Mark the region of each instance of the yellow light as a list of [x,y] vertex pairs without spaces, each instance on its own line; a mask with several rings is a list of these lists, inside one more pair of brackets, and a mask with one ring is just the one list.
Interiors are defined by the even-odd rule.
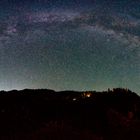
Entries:
[[85,96],[90,97],[92,95],[89,93]]
[[84,92],[82,96],[85,98],[87,98],[91,97],[92,94],[89,92],[85,92],[85,94]]

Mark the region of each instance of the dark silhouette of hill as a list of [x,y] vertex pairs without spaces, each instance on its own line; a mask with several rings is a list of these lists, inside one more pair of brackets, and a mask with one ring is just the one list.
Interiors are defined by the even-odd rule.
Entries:
[[0,140],[37,140],[71,140],[69,139],[78,140],[130,140],[128,139],[139,140],[140,138],[140,97],[135,93],[127,89],[116,88],[116,89],[101,92],[91,91],[80,92],[72,91],[66,91],[56,92],[52,90],[42,89],[27,89],[19,91],[15,90],[6,92],[7,91],[1,91],[0,94]]

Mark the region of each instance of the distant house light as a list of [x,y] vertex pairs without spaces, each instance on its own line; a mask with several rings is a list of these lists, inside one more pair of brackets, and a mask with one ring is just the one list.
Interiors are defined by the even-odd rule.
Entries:
[[78,99],[74,98],[73,97],[73,101],[76,101]]
[[82,96],[85,98],[87,98],[91,97],[92,94],[89,92],[85,92],[85,94],[84,92]]
[[91,97],[91,94],[89,93],[85,96],[90,97]]

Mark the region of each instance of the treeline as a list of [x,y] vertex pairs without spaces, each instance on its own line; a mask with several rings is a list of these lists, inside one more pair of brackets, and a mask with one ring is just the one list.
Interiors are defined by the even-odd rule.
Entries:
[[[68,91],[56,92],[52,90],[42,89],[27,89],[19,91],[15,90],[6,92],[7,91],[1,91],[0,94],[0,139],[6,139],[7,134],[10,138],[8,137],[7,139],[17,139],[14,137],[22,135],[27,135],[36,131],[44,124],[48,124],[56,122],[62,125],[63,123],[67,126],[78,129],[80,131],[90,130],[94,134],[101,136],[105,138],[112,139],[112,138],[118,127],[123,128],[122,134],[124,131],[126,134],[127,126],[129,122],[138,121],[139,123],[140,117],[140,97],[135,93],[127,89],[116,88],[112,90],[108,89],[108,91],[101,92],[91,91],[80,92],[72,91]],[[135,133],[135,139],[138,137]],[[136,125],[136,129],[140,130],[139,129]],[[19,138],[22,139],[22,137]]]

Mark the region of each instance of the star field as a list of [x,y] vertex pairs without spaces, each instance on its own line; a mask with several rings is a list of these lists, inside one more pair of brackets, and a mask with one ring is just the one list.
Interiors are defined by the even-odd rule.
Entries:
[[30,1],[26,2],[21,1],[9,2],[1,2],[0,19],[0,90],[22,89],[27,88],[47,88],[57,90],[105,90],[109,88],[119,87],[128,88],[140,94],[140,16],[140,11],[138,3],[134,1],[132,8],[128,1],[115,3],[91,1],[58,1]]

